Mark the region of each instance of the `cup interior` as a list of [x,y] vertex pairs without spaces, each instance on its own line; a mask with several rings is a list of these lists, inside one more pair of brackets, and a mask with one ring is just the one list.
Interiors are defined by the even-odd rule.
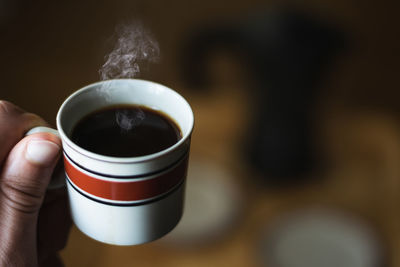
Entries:
[[192,111],[186,100],[180,95],[168,87],[149,81],[133,79],[118,79],[116,80],[109,80],[96,83],[87,86],[79,90],[73,94],[64,102],[59,111],[57,117],[57,124],[60,135],[71,143],[70,137],[75,125],[85,116],[95,111],[109,106],[125,104],[131,104],[142,105],[162,112],[166,114],[177,123],[182,133],[182,140],[186,139],[190,136],[193,126],[194,120]]

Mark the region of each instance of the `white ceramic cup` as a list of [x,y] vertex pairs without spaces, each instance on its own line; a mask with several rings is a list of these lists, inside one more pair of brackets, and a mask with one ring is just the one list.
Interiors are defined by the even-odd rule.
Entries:
[[[173,229],[179,221],[182,215],[183,209],[185,182],[188,160],[191,135],[194,123],[193,112],[185,99],[173,90],[162,85],[149,81],[133,79],[119,79],[99,82],[87,86],[77,91],[65,100],[57,113],[57,126],[59,135],[62,140],[64,155],[64,165],[71,212],[74,223],[84,233],[94,239],[105,243],[119,245],[133,245],[148,242],[161,237]],[[156,153],[138,157],[113,157],[96,154],[80,147],[70,139],[71,133],[75,125],[85,116],[95,111],[105,107],[119,104],[134,104],[143,105],[155,110],[159,110],[166,114],[176,122],[182,133],[182,137],[175,145]]]

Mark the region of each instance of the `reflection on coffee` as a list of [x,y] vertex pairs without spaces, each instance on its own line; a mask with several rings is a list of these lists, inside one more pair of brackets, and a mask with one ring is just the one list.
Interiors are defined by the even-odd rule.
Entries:
[[87,150],[102,155],[118,157],[133,157],[147,155],[161,151],[175,144],[182,136],[180,129],[176,123],[164,113],[154,110],[144,106],[130,105],[115,105],[94,112],[86,116],[77,123],[72,132],[71,138],[74,143]]

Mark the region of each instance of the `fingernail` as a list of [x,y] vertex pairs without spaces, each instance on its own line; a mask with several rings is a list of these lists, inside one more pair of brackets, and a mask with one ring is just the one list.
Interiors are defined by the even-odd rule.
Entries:
[[26,153],[25,156],[28,161],[34,164],[45,166],[51,165],[60,151],[60,147],[56,144],[52,142],[44,140],[31,140],[28,144],[26,149]]

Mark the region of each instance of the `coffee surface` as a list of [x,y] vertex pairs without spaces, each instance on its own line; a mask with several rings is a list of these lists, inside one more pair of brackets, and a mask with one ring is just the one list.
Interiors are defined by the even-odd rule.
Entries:
[[144,106],[128,105],[119,105],[105,108],[94,112],[81,119],[74,128],[72,132],[71,139],[75,144],[89,151],[106,156],[123,157],[133,157],[147,155],[161,151],[175,144],[182,136],[180,129],[174,121],[165,114]]

